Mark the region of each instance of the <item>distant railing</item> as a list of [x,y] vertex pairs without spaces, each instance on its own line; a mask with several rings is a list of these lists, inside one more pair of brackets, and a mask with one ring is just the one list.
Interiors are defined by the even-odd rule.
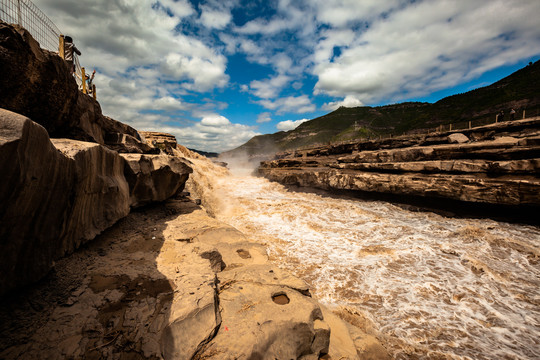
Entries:
[[[414,130],[402,134],[396,135],[392,134],[376,135],[365,137],[359,137],[354,139],[339,141],[320,142],[303,146],[293,149],[284,150],[284,153],[310,150],[331,145],[331,146],[352,145],[358,143],[357,142],[383,140],[393,138],[401,138],[413,135],[432,135],[437,136],[438,134],[461,130],[464,130],[496,123],[500,121],[495,115],[493,118],[458,122],[444,125],[440,125],[435,128]],[[526,113],[530,118],[531,114],[524,109],[520,114],[516,113],[514,119],[514,120],[526,118]],[[531,116],[535,117],[539,115],[539,111],[537,109]],[[508,121],[510,116],[506,115],[508,118],[502,121]]]
[[17,24],[27,29],[40,44],[42,48],[52,51],[58,51],[58,40],[61,33],[55,24],[36,6],[29,0],[0,0],[0,20],[8,23]]

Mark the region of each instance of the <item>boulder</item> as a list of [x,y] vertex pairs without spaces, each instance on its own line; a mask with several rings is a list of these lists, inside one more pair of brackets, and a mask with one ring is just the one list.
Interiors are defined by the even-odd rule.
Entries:
[[463,134],[461,133],[452,133],[454,134],[450,134],[447,138],[449,143],[454,144],[460,144],[465,143],[469,141],[469,138]]
[[125,175],[129,184],[130,194],[130,206],[137,207],[158,201],[162,201],[183,191],[186,182],[189,176],[193,171],[188,161],[177,157],[164,155],[120,154],[126,160]]
[[[199,353],[200,358],[232,359],[236,358],[279,359],[296,359],[306,356],[317,358],[329,352],[330,328],[324,321],[321,309],[317,301],[290,287],[280,284],[277,276],[270,277],[271,281],[265,281],[265,272],[253,271],[248,267],[236,269],[234,275],[227,271],[218,274],[220,284],[219,295],[221,314],[221,326],[215,337]],[[242,276],[237,274],[248,270],[250,276]]]

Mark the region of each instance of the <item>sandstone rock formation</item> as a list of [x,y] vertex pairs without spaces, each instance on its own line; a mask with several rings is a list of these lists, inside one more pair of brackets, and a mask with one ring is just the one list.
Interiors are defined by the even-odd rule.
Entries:
[[287,184],[331,190],[351,190],[364,192],[411,196],[419,198],[448,199],[464,202],[521,207],[534,210],[540,208],[540,147],[535,140],[540,132],[540,117],[511,122],[499,123],[458,132],[452,132],[422,136],[415,136],[315,148],[281,154],[275,160],[263,162],[259,170],[260,174],[272,180]]
[[165,155],[154,155],[126,154],[127,159],[99,144],[67,139],[50,139],[45,129],[24,116],[0,109],[0,168],[4,178],[0,187],[0,248],[1,258],[0,294],[12,288],[22,286],[43,277],[58,258],[71,253],[82,244],[90,240],[128,214],[131,208],[167,199],[182,190],[191,170],[187,162],[179,158]]
[[0,107],[26,116],[44,127],[51,137],[66,138],[99,143],[118,151],[144,153],[151,152],[152,148],[143,142],[135,129],[102,115],[100,104],[91,97],[80,92],[74,77],[70,73],[65,62],[55,53],[42,49],[39,45],[25,29],[0,22],[0,101]]
[[126,165],[124,174],[128,182],[130,190],[130,206],[137,207],[158,201],[163,201],[175,194],[182,192],[185,184],[192,170],[187,160],[177,157],[165,155],[120,154],[126,161]]

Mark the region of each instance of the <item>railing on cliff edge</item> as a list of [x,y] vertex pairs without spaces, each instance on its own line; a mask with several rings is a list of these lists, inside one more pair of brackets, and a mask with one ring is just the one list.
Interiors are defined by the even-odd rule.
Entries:
[[[34,4],[29,0],[0,0],[0,19],[6,23],[17,24],[29,31],[42,48],[50,51],[57,52],[63,59],[63,36],[57,26]],[[84,68],[80,65],[77,55],[73,54],[75,69],[75,78],[80,90],[87,94],[91,93],[96,100],[96,95],[95,84],[91,88],[87,88],[87,83],[83,80],[86,76]]]
[[40,43],[41,47],[51,51],[58,51],[58,40],[61,33],[57,26],[36,6],[29,0],[0,0],[0,20],[10,23],[17,24],[28,30],[36,40]]

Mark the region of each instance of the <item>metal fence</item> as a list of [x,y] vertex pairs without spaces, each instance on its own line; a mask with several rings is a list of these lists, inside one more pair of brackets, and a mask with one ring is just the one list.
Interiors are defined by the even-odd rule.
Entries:
[[52,51],[58,51],[60,30],[56,26],[42,11],[29,0],[0,0],[0,20],[8,23],[17,24],[27,29],[40,44],[42,48]]
[[[50,51],[61,52],[60,56],[64,58],[63,50],[60,50],[60,40],[61,32],[55,24],[34,4],[29,0],[0,0],[0,20],[12,24],[17,24],[25,28],[40,45],[41,47]],[[91,93],[95,96],[95,85],[88,90],[83,86],[85,75],[82,69],[76,54],[73,54],[73,58],[75,67],[75,79],[80,89],[87,94]]]

